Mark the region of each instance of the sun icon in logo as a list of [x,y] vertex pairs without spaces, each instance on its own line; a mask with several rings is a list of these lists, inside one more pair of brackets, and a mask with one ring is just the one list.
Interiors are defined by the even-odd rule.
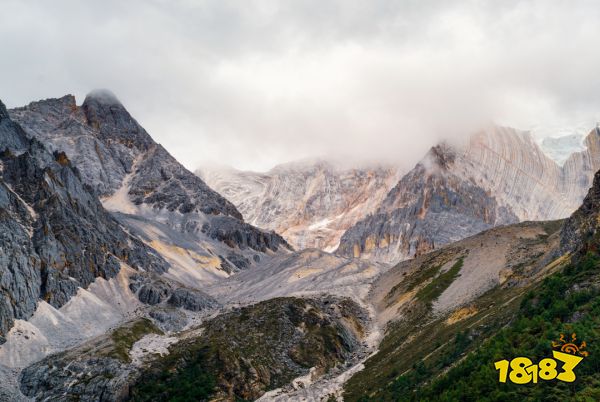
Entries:
[[565,338],[565,334],[560,334],[559,342],[552,342],[552,348],[560,348],[560,351],[566,353],[574,355],[580,354],[578,355],[586,357],[590,354],[584,350],[587,345],[585,341],[582,341],[579,346],[576,344],[577,338],[576,333],[571,333],[571,340],[568,342]]

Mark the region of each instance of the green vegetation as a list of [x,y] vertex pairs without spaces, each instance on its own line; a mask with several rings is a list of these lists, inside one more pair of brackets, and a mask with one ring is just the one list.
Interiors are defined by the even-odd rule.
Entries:
[[[216,377],[213,368],[208,366],[210,349],[203,345],[191,344],[185,358],[179,353],[172,353],[161,359],[159,367],[143,375],[133,389],[132,396],[132,401],[140,401],[149,402],[160,400],[175,402],[198,401],[206,401],[215,393]],[[179,361],[184,358],[183,364]]]
[[[437,395],[430,395],[426,398],[420,396],[423,389],[456,365],[468,358],[469,354],[512,322],[518,314],[522,300],[533,287],[531,280],[533,274],[540,275],[560,268],[565,259],[559,259],[546,266],[539,265],[552,244],[556,244],[556,235],[520,239],[509,252],[510,263],[514,264],[512,280],[491,289],[460,309],[443,313],[432,314],[431,305],[458,277],[469,250],[458,247],[443,249],[421,257],[416,269],[407,272],[386,296],[384,300],[387,307],[398,319],[388,325],[378,353],[369,358],[365,363],[365,368],[349,379],[344,388],[345,401],[369,400],[384,401],[407,400],[438,400]],[[449,263],[453,265],[447,271],[440,273],[441,267]],[[546,232],[556,230],[552,223],[549,228],[542,225]],[[528,229],[541,225],[528,223],[523,225]],[[407,298],[410,288],[413,292],[411,298]],[[514,269],[515,265],[522,265],[521,269]],[[495,372],[492,361],[491,369]]]
[[[454,323],[448,323],[446,317],[435,317],[428,320],[430,309],[425,303],[417,299],[403,310],[404,319],[391,323],[379,347],[379,352],[365,362],[365,369],[353,376],[345,386],[344,398],[348,401],[363,400],[396,400],[398,392],[412,391],[421,381],[425,381],[425,375],[438,374],[446,370],[466,355],[467,351],[480,345],[481,341],[491,336],[508,323],[519,306],[519,291],[514,288],[508,290],[495,288],[483,295],[471,306],[476,313]],[[416,374],[418,381],[411,381],[407,387],[398,387]]]
[[452,250],[435,251],[424,257],[421,267],[423,267],[417,271],[412,273],[393,287],[386,296],[386,300],[392,305],[395,297],[404,293],[412,291],[420,285],[434,278],[439,272],[443,265],[452,260],[458,254],[464,252],[464,250],[456,249],[450,249]]
[[[588,253],[584,258],[545,279],[525,294],[515,299],[520,301],[514,309],[510,306],[502,305],[502,310],[497,310],[498,314],[515,311],[507,326],[486,322],[485,317],[479,317],[484,326],[470,326],[467,319],[462,325],[463,329],[457,329],[453,338],[442,347],[443,351],[427,358],[424,349],[419,356],[411,357],[412,367],[393,378],[380,388],[366,393],[350,388],[349,400],[430,401],[484,401],[529,400],[561,401],[566,400],[591,401],[600,400],[600,286],[600,259],[596,254]],[[585,340],[590,354],[576,369],[577,380],[570,384],[558,381],[541,381],[537,384],[520,385],[498,382],[498,374],[494,367],[494,361],[522,356],[529,357],[535,362],[551,355],[551,342],[558,339],[561,333],[568,334],[575,332],[579,340]],[[493,290],[497,297],[502,297],[498,290]]]
[[442,273],[433,279],[430,283],[420,290],[416,294],[417,299],[425,303],[429,306],[449,287],[459,274],[464,262],[464,257],[461,256],[448,271]]
[[111,335],[111,339],[114,345],[105,352],[104,355],[118,359],[124,362],[130,362],[129,352],[134,343],[138,341],[148,334],[153,333],[162,335],[164,333],[152,323],[149,319],[143,318],[122,326],[114,330]]
[[[170,347],[170,353],[154,361],[132,388],[133,401],[170,400],[177,401],[217,399],[254,400],[266,391],[283,386],[299,375],[306,374],[309,368],[314,367],[323,372],[347,359],[351,354],[357,335],[351,332],[362,330],[362,325],[356,317],[360,314],[357,305],[345,300],[325,301],[294,298],[276,298],[221,315],[205,323],[201,333],[193,334]],[[339,310],[344,321],[330,315],[333,309]]]
[[562,227],[565,221],[566,220],[562,219],[560,220],[546,221],[541,223],[543,228],[547,235],[548,236],[558,232]]

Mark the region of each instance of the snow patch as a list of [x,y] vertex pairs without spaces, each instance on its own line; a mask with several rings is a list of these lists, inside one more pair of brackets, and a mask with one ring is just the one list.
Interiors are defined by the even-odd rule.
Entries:
[[584,151],[586,148],[584,141],[585,135],[578,133],[571,134],[557,137],[548,137],[541,139],[539,143],[540,147],[544,153],[558,164],[562,166],[573,153]]

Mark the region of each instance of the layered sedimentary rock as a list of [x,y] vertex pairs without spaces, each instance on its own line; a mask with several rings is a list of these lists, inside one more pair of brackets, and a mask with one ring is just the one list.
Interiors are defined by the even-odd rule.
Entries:
[[360,221],[343,235],[337,252],[341,255],[368,258],[386,262],[395,262],[472,235],[493,226],[527,220],[547,220],[565,218],[578,207],[590,187],[593,174],[600,166],[600,132],[596,128],[585,138],[586,149],[571,155],[562,167],[545,155],[528,133],[501,127],[493,127],[472,137],[466,145],[456,146],[445,144],[432,148],[422,161],[393,188],[375,212]]
[[28,134],[47,144],[53,150],[63,152],[80,173],[83,180],[101,197],[104,207],[111,211],[137,215],[166,224],[182,232],[224,243],[231,247],[248,248],[262,252],[288,248],[287,243],[276,233],[262,231],[243,222],[242,216],[232,203],[213,190],[200,178],[187,170],[160,145],[156,143],[128,112],[112,93],[105,91],[95,91],[88,95],[81,106],[77,105],[74,97],[70,95],[57,99],[39,101],[10,111],[12,118],[20,123]]
[[375,209],[398,179],[398,170],[391,167],[343,168],[321,160],[290,163],[278,166],[266,173],[244,172],[231,169],[217,169],[203,168],[197,172],[208,184],[232,201],[244,216],[247,221],[259,227],[274,230],[285,238],[297,249],[318,248],[331,251],[335,249],[343,232],[367,214]]

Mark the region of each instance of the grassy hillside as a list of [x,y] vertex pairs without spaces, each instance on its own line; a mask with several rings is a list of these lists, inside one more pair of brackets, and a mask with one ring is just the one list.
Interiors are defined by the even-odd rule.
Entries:
[[[402,264],[382,281],[383,294],[380,298],[379,308],[385,315],[393,314],[393,319],[388,326],[378,353],[365,362],[365,368],[350,379],[345,388],[344,398],[348,401],[365,400],[438,400],[442,397],[452,400],[460,400],[459,395],[467,395],[466,390],[479,382],[487,384],[480,387],[482,394],[474,394],[473,400],[486,400],[492,387],[498,386],[497,374],[494,368],[494,361],[525,355],[535,360],[547,356],[539,353],[549,348],[555,332],[562,329],[543,326],[550,336],[542,339],[538,333],[531,336],[547,348],[542,350],[540,346],[513,355],[514,350],[504,350],[499,355],[489,347],[489,339],[496,339],[514,325],[524,326],[520,319],[532,319],[538,324],[547,318],[533,318],[537,313],[532,306],[548,306],[545,296],[534,296],[558,279],[541,280],[549,274],[552,279],[565,273],[557,273],[564,265],[565,258],[551,258],[551,250],[556,248],[558,224],[533,224],[529,223],[495,230],[432,253],[410,264]],[[498,249],[504,254],[492,257],[503,262],[509,269],[499,271],[504,278],[503,282],[473,299],[454,308],[438,311],[433,307],[442,294],[464,274],[462,265],[473,264],[474,255],[489,250],[503,241],[507,244]],[[479,373],[484,376],[465,380],[462,388],[458,385],[467,374]],[[572,307],[573,301],[562,299],[559,303],[569,303],[566,308]],[[396,284],[390,288],[390,278],[395,278]],[[554,310],[550,309],[548,314],[553,317]],[[525,332],[535,330],[526,326]],[[478,265],[475,270],[487,268]],[[459,374],[458,369],[466,365]]]
[[[560,401],[569,400],[592,401],[600,400],[600,259],[597,254],[589,253],[581,260],[550,276],[524,296],[514,320],[443,375],[428,384],[429,377],[435,374],[435,368],[425,363],[416,370],[397,378],[390,386],[390,395],[396,400],[469,400],[478,401],[537,400]],[[579,342],[586,341],[589,354],[576,368],[577,380],[571,384],[555,380],[541,381],[537,384],[517,385],[509,382],[505,384],[499,383],[493,363],[499,360],[522,356],[530,357],[534,362],[552,356],[552,340],[558,340],[561,333],[566,334],[576,333]]]

